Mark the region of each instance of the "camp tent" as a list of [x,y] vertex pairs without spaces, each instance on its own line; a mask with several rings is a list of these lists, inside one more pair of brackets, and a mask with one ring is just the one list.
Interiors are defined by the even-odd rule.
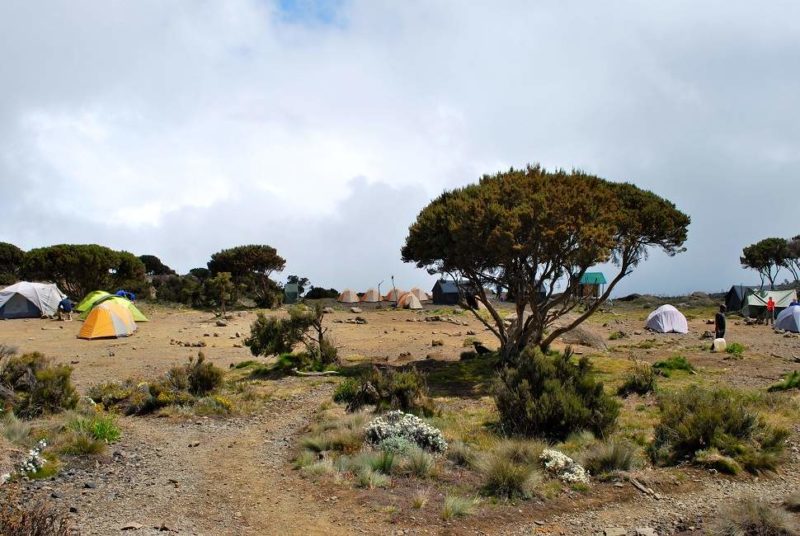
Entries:
[[405,291],[398,289],[391,289],[383,298],[384,301],[390,301],[394,302],[398,301],[401,296],[405,294]]
[[0,293],[0,318],[4,319],[25,318],[32,318],[56,315],[59,302],[66,297],[55,284],[26,282],[19,282],[3,289]]
[[115,338],[128,336],[133,334],[137,328],[133,316],[126,306],[111,300],[99,304],[91,310],[80,331],[78,337],[85,339],[110,338]]
[[429,301],[431,300],[431,296],[428,293],[417,287],[414,287],[408,292],[415,295],[420,302]]
[[397,308],[412,309],[418,310],[423,308],[421,303],[419,299],[413,294],[409,292],[400,297],[397,304]]
[[752,291],[746,295],[744,303],[741,312],[744,317],[752,317],[757,318],[766,314],[766,306],[770,296],[775,303],[776,313],[779,313],[789,306],[792,301],[796,299],[796,294],[794,290],[760,290]]
[[361,297],[360,300],[361,302],[374,303],[381,301],[381,296],[378,291],[373,288],[369,288]]
[[744,306],[746,296],[751,292],[759,290],[760,287],[756,286],[733,285],[726,295],[725,300],[726,308],[728,312],[740,312]]
[[359,303],[359,298],[356,292],[355,292],[350,289],[345,289],[339,296],[337,301],[341,303]]
[[800,332],[800,305],[793,305],[783,310],[778,316],[774,324],[775,329],[780,329],[797,333]]
[[75,308],[75,310],[82,313],[87,312],[101,299],[105,297],[111,296],[111,294],[105,291],[99,290],[95,290],[90,293],[84,297],[81,301]]
[[666,304],[651,312],[646,321],[646,327],[651,330],[660,333],[679,333],[683,334],[688,333],[688,322],[684,315],[672,305]]
[[[109,295],[100,297],[93,305],[92,309],[100,304],[109,302],[116,303],[128,309],[132,315],[135,322],[148,322],[149,320],[131,301],[123,297],[109,294]],[[80,319],[87,319],[91,311],[91,308],[80,315]]]

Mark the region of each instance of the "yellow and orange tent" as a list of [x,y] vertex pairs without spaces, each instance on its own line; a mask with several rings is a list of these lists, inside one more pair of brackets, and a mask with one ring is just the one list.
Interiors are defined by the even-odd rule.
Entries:
[[423,308],[418,298],[414,294],[409,292],[400,297],[397,303],[397,308],[412,309],[421,309]]
[[109,338],[125,337],[131,335],[136,331],[137,327],[132,314],[130,310],[122,304],[111,301],[107,301],[96,306],[92,309],[85,321],[77,337],[86,339]]

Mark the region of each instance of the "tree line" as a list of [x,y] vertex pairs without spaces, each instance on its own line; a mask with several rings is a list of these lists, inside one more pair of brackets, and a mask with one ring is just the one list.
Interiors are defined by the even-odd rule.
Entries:
[[782,269],[789,271],[793,278],[794,287],[800,286],[800,235],[789,239],[776,237],[766,238],[743,248],[742,255],[740,261],[743,267],[754,270],[760,275],[762,288],[767,280],[773,290],[779,275]]

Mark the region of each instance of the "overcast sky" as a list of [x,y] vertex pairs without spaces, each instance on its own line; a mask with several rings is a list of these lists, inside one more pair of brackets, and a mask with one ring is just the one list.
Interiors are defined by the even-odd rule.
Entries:
[[764,237],[798,235],[800,149],[800,3],[715,1],[387,1],[377,0],[75,1],[3,0],[0,7],[0,237],[25,249],[57,243],[98,243],[140,254],[154,254],[181,272],[205,264],[211,252],[248,242],[272,244],[288,260],[286,272],[308,276],[316,285],[363,289],[395,275],[399,286],[430,285],[432,277],[399,259],[407,228],[421,208],[442,190],[476,181],[480,175],[536,161],[550,167],[578,168],[614,180],[627,180],[670,199],[693,218],[686,253],[672,259],[656,253],[619,287],[619,292],[677,293],[696,290],[715,291],[757,278],[738,267],[741,247]]

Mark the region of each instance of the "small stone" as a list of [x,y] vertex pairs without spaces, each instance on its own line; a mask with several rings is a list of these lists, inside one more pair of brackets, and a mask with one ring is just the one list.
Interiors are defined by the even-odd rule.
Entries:
[[142,525],[138,523],[134,522],[130,522],[125,524],[119,529],[123,531],[132,530],[138,530],[142,528]]
[[606,528],[604,531],[604,536],[625,536],[627,535],[627,531],[623,528],[617,527],[613,527],[611,528]]
[[70,506],[69,508],[69,512],[72,513],[78,513],[78,508],[74,506]]
[[93,482],[89,481],[84,483],[84,488],[89,489],[94,489],[96,488],[96,484]]
[[51,494],[51,498],[55,499],[59,499],[63,498],[63,495],[61,493],[57,492],[52,492]]

